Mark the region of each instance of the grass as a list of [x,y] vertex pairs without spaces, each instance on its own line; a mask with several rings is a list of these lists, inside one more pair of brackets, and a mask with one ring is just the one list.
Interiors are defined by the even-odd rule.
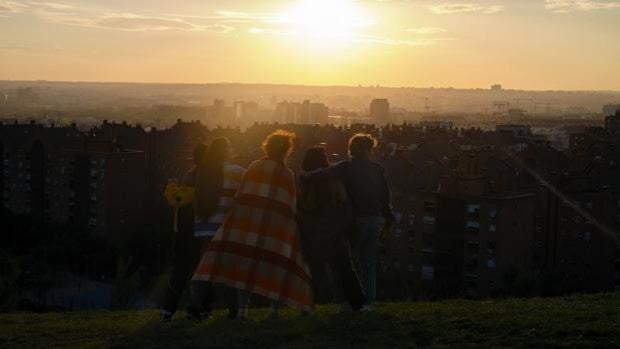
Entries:
[[248,320],[227,320],[222,312],[217,312],[212,320],[197,324],[184,319],[181,313],[170,323],[159,324],[157,311],[104,311],[36,314],[28,313],[0,314],[0,348],[192,348],[197,347],[234,348],[371,348],[461,347],[468,348],[495,347],[583,347],[620,348],[620,292],[594,295],[579,295],[556,298],[513,299],[476,301],[454,300],[436,302],[392,303],[377,304],[372,314],[336,314],[337,309],[334,305],[319,306],[314,317],[300,317],[295,310],[287,310],[282,320],[267,320],[268,309],[251,309]]

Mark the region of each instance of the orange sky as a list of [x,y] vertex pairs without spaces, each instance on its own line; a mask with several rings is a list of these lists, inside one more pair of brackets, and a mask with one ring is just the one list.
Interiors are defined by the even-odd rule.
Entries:
[[168,82],[244,82],[349,85],[488,87],[492,83],[501,83],[508,88],[620,90],[620,1],[586,0],[462,1],[352,0],[251,1],[231,0],[167,2],[153,0],[55,1],[0,1],[0,79]]

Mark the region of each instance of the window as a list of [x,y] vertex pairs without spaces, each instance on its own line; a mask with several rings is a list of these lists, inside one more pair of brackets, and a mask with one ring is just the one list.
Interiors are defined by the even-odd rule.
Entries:
[[411,255],[415,254],[414,253],[414,248],[412,247],[408,247],[408,253]]
[[479,233],[479,223],[477,222],[472,221],[468,221],[466,225],[466,232],[471,235],[478,235]]
[[413,214],[409,214],[408,220],[408,224],[410,225],[414,225],[415,221],[415,215]]
[[467,207],[468,217],[471,219],[477,219],[479,218],[480,206],[479,204],[473,204],[471,203],[467,205]]
[[423,219],[423,223],[426,224],[432,225],[435,224],[435,217],[429,216],[424,216]]
[[434,267],[431,265],[423,265],[421,269],[421,276],[423,280],[431,281],[434,277]]
[[494,269],[496,264],[495,261],[495,259],[488,259],[486,265],[487,263],[487,268],[492,269]]
[[434,234],[426,233],[424,233],[423,236],[423,245],[426,247],[434,247],[435,243],[434,245],[435,238]]
[[489,218],[494,219],[497,217],[497,208],[494,206],[490,206],[488,209]]
[[436,209],[436,205],[435,202],[431,201],[425,201],[424,204],[424,209],[425,213],[432,214],[434,214]]
[[478,254],[479,252],[479,243],[471,241],[469,241],[468,243],[467,241],[466,248],[467,252],[471,254]]
[[434,256],[432,252],[424,251],[422,253],[422,264],[425,265],[433,265],[434,263]]
[[490,255],[494,255],[495,254],[496,246],[495,248],[495,243],[491,241],[492,242],[488,242],[488,252]]
[[394,215],[395,221],[396,223],[400,223],[402,219],[402,214],[400,212],[396,212]]
[[489,224],[488,230],[490,231],[488,232],[496,232],[496,225],[494,224]]
[[465,260],[465,269],[469,271],[476,271],[478,268],[478,260],[477,258],[467,257]]
[[469,228],[474,228],[479,229],[480,225],[480,223],[476,221],[470,220],[468,220],[466,224],[466,227]]

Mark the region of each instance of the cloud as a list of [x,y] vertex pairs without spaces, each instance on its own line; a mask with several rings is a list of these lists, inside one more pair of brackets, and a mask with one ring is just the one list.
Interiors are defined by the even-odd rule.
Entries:
[[[297,25],[300,18],[283,13],[251,12],[221,10],[201,15],[188,13],[184,14],[129,12],[114,11],[107,8],[95,7],[85,2],[72,2],[68,4],[62,0],[40,1],[31,0],[17,1],[0,0],[0,14],[12,15],[16,13],[23,13],[37,18],[45,22],[64,25],[106,30],[134,32],[160,32],[165,31],[226,33],[237,30],[251,36],[269,35],[283,37],[302,38],[313,33],[303,25]],[[421,35],[414,40],[410,37],[389,37],[377,35],[359,30],[351,31],[336,38],[343,41],[392,46],[426,46],[433,45],[441,41],[454,40],[453,38],[441,38],[434,35],[447,32],[444,28],[432,27],[408,28],[407,32]],[[358,28],[369,29],[375,21],[360,20],[347,24]],[[455,8],[444,4],[444,10],[455,11]],[[475,9],[471,11],[490,11],[488,7],[483,10]]]
[[10,14],[21,12],[30,14],[44,21],[59,24],[111,30],[130,31],[206,31],[224,33],[234,30],[232,26],[214,21],[198,21],[169,16],[150,16],[133,13],[120,13],[108,12],[86,7],[77,7],[67,4],[52,2],[41,2],[33,1],[18,3],[0,0],[0,17],[3,13]]
[[620,1],[591,0],[545,0],[545,8],[549,9],[556,13],[566,13],[576,11],[605,10],[603,9],[616,9],[620,8]]
[[264,13],[254,13],[235,11],[216,11],[215,16],[209,17],[226,23],[257,23],[255,22],[264,23],[282,23],[286,20],[280,16],[272,14]]
[[422,35],[430,35],[447,32],[447,30],[443,28],[435,27],[422,27],[418,28],[409,28],[404,31]]
[[8,17],[8,16],[13,14],[22,12],[27,6],[24,5],[16,2],[10,1],[6,1],[0,0],[0,17]]
[[46,7],[51,9],[60,10],[65,10],[74,9],[74,7],[70,5],[58,3],[48,2],[29,2],[31,5],[38,6]]
[[442,4],[430,6],[429,9],[432,12],[436,14],[443,14],[466,13],[473,13],[492,14],[500,12],[504,10],[504,6],[500,5],[482,5],[471,3],[442,3]]
[[227,32],[233,30],[232,27],[220,24],[197,24],[178,18],[156,17],[139,15],[131,13],[121,13],[117,14],[106,14],[97,18],[90,19],[83,25],[104,29],[128,31],[167,31],[171,30],[186,31],[200,31]]
[[250,27],[247,32],[250,34],[257,35],[267,34],[281,36],[294,36],[298,35],[298,33],[294,31],[286,31],[274,29],[270,29],[254,27]]
[[26,52],[31,50],[30,48],[25,46],[21,46],[15,45],[16,46],[6,45],[0,45],[0,51],[11,52]]
[[375,36],[363,36],[355,39],[354,41],[362,43],[373,44],[379,44],[393,46],[429,46],[434,45],[441,41],[449,41],[456,40],[453,38],[428,38],[416,40],[408,40],[392,38]]

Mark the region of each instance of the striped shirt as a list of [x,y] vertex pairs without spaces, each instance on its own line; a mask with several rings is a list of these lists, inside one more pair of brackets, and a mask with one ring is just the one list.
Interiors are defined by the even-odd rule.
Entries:
[[195,216],[194,235],[198,237],[212,237],[219,228],[229,211],[242,179],[245,172],[244,168],[238,165],[229,162],[225,162],[223,168],[224,173],[223,178],[222,193],[219,199],[215,213],[205,222],[202,218]]

